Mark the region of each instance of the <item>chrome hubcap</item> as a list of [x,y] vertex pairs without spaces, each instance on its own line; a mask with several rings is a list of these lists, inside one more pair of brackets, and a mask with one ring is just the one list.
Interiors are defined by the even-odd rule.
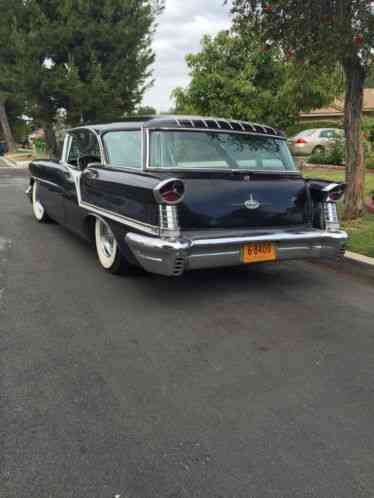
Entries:
[[34,207],[34,211],[37,218],[40,219],[43,217],[44,213],[44,208],[37,198],[37,193],[38,187],[37,189],[37,184],[34,184],[34,196],[33,201]]
[[111,257],[113,255],[114,249],[114,236],[111,230],[108,226],[103,223],[100,224],[100,229],[101,241],[102,247],[107,257]]

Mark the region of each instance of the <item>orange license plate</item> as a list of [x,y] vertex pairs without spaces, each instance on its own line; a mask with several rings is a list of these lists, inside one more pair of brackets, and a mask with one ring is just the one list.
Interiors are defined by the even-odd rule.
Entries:
[[242,251],[242,261],[247,264],[260,262],[271,261],[276,261],[277,257],[276,249],[274,244],[269,242],[265,242],[263,243],[254,243],[243,246]]

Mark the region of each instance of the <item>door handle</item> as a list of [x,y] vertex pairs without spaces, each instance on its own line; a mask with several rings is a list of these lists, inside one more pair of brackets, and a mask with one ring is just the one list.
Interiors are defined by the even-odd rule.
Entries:
[[88,179],[97,179],[99,175],[97,171],[93,170],[87,170],[84,174],[84,176]]

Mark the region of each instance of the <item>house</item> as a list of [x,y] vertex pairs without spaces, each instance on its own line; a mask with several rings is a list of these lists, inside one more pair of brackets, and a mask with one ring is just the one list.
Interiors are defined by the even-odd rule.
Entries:
[[[307,113],[300,113],[300,119],[302,122],[311,121],[342,121],[344,117],[344,97],[339,97],[335,99],[334,103],[327,107],[320,109],[313,110]],[[374,116],[374,88],[368,88],[364,90],[364,95],[363,112],[364,116]]]

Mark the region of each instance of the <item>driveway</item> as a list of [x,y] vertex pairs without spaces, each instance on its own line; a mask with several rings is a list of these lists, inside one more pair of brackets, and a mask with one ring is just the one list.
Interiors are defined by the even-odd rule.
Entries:
[[4,171],[0,173],[0,496],[7,498],[196,498],[280,498],[303,497],[330,498],[374,497],[374,286],[363,280],[309,263],[290,263],[265,267],[191,273],[176,280],[148,275],[120,278],[108,275],[98,268],[92,249],[56,224],[40,225],[32,220],[30,206],[23,194],[27,182],[20,172]]

